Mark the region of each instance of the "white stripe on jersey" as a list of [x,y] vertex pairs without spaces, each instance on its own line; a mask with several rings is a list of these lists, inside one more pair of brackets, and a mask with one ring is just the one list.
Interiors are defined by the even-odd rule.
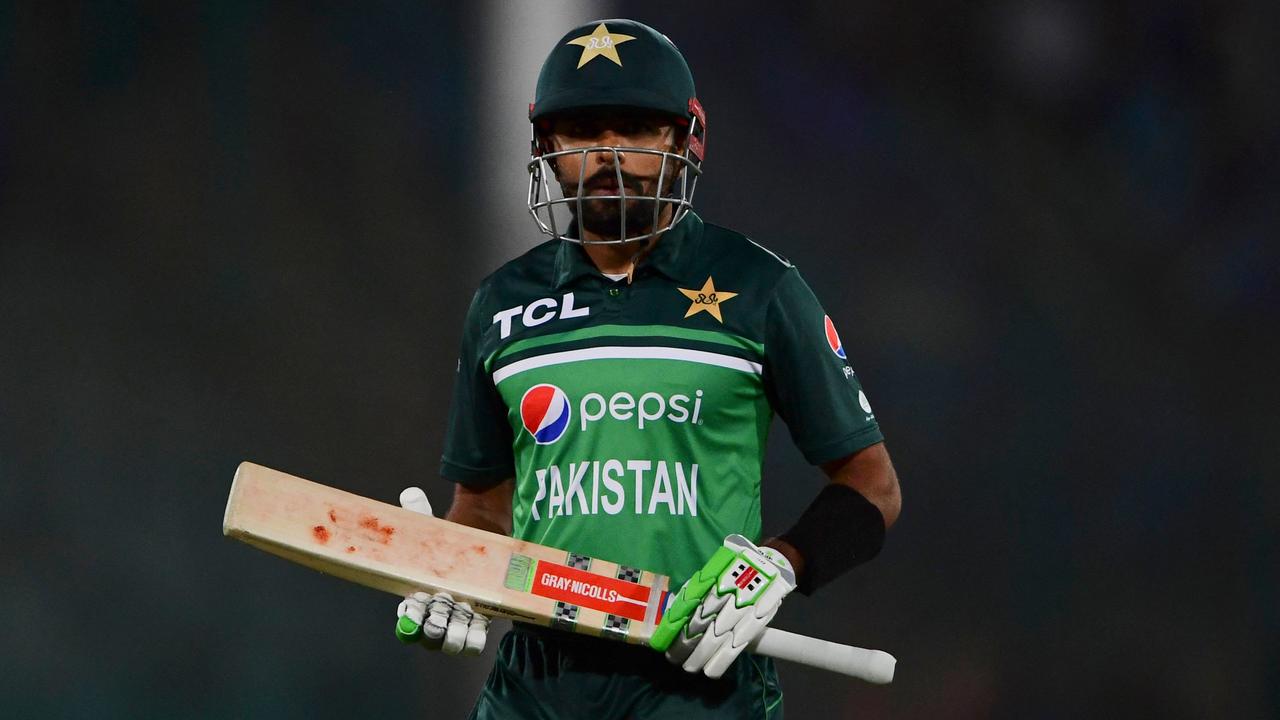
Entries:
[[762,364],[744,359],[705,351],[665,347],[647,347],[607,346],[551,353],[514,362],[493,372],[493,380],[496,385],[511,376],[533,369],[575,362],[602,359],[652,359],[675,360],[717,366],[758,375],[762,374]]

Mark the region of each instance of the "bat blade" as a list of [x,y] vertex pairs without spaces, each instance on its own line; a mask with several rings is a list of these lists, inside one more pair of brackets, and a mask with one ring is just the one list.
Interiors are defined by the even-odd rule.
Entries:
[[[661,618],[669,592],[667,576],[453,523],[307,480],[246,461],[237,468],[223,519],[223,534],[317,571],[400,596],[420,591],[445,592],[485,614],[636,644],[647,644]],[[886,653],[828,642],[769,628],[752,646],[754,651],[878,683],[891,682],[896,661]]]
[[237,468],[222,525],[224,534],[291,561],[343,579],[400,596],[418,591],[445,592],[486,614],[593,635],[607,635],[633,643],[647,643],[657,621],[669,580],[664,576],[449,522],[333,488],[245,461]]

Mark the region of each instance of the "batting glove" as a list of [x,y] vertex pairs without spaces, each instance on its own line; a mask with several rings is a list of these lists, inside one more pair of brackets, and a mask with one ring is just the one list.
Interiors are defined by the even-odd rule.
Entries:
[[[453,655],[478,655],[484,650],[490,619],[476,612],[465,602],[455,602],[449,594],[443,592],[432,595],[424,592],[417,592],[407,597],[398,605],[396,635],[405,644],[421,642],[424,647]],[[427,515],[432,515],[432,510],[426,495],[420,488],[410,487],[401,492],[400,501],[402,507]]]
[[690,673],[701,672],[711,678],[719,678],[747,646],[760,636],[776,613],[783,598],[796,587],[795,574],[789,562],[779,551],[768,547],[759,547],[737,534],[728,536],[706,566],[687,581],[669,607],[650,645],[665,652],[668,659]]

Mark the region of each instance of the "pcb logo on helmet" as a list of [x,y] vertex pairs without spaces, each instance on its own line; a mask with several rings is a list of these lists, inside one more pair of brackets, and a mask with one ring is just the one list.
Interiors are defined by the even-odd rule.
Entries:
[[832,352],[842,360],[847,359],[846,354],[839,336],[829,315],[824,315],[825,334],[828,345]]
[[523,395],[520,404],[520,415],[524,427],[540,446],[555,443],[566,433],[571,417],[571,405],[565,392],[557,386],[549,384],[539,384],[530,388]]

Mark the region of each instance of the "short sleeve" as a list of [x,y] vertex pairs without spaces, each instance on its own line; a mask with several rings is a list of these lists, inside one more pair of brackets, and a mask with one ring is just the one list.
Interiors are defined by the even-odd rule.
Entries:
[[786,270],[775,289],[766,315],[764,383],[772,406],[787,424],[795,444],[810,463],[816,465],[844,457],[884,439],[866,395],[846,356],[846,350],[834,325],[796,269],[792,267]]
[[441,474],[446,478],[465,485],[487,485],[513,477],[512,431],[507,419],[507,410],[484,364],[480,351],[480,344],[485,332],[491,325],[491,315],[485,308],[486,291],[483,285],[474,296],[465,322],[441,464]]

